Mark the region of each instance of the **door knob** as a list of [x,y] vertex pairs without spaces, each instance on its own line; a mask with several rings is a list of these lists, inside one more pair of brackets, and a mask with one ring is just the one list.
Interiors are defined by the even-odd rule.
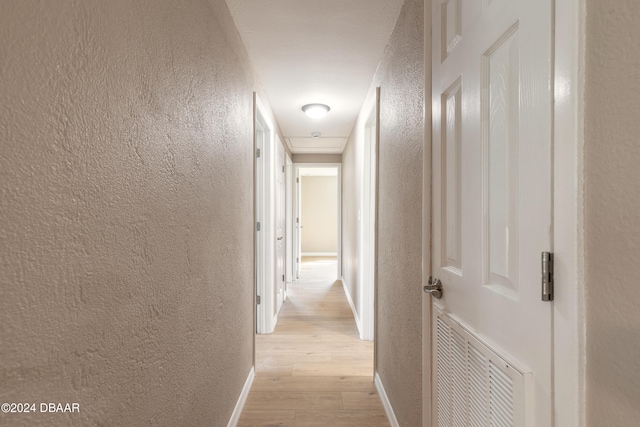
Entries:
[[429,293],[435,298],[438,299],[442,298],[443,293],[442,288],[442,284],[440,280],[436,278],[430,277],[427,285],[424,285],[423,290],[424,292]]

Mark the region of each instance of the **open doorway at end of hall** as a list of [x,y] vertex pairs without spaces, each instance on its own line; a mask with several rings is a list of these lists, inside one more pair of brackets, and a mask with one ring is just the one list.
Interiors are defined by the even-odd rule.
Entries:
[[316,259],[324,259],[331,262],[326,262],[326,268],[332,270],[325,273],[339,279],[341,275],[341,229],[340,225],[341,219],[340,211],[341,205],[340,164],[294,164],[294,178],[295,182],[293,198],[294,236],[294,247],[292,265],[294,269],[292,277],[296,280],[300,279],[302,262]]

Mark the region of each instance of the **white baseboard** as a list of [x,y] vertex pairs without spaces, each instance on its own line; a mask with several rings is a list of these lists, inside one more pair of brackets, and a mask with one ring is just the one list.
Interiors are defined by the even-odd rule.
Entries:
[[344,278],[342,275],[341,280],[343,287],[347,300],[352,310],[355,321],[359,334],[361,340],[363,335],[362,330],[362,325],[360,320],[356,309],[354,303],[346,285],[346,283]]
[[380,398],[382,402],[384,409],[391,427],[399,427],[399,424],[397,420],[392,407],[380,378],[376,371],[374,378],[374,382]]
[[328,257],[337,257],[337,252],[303,252],[302,251],[301,256],[309,256]]
[[245,404],[253,382],[255,377],[255,372],[254,367],[252,367],[246,380],[245,384],[239,397],[231,417],[228,424],[228,427],[236,427],[239,421],[243,408]]

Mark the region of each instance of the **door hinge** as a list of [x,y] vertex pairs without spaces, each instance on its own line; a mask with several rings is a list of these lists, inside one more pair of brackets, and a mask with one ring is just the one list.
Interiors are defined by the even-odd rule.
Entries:
[[261,150],[258,148],[256,151],[256,157],[259,158],[261,157]]
[[296,263],[299,263],[299,258],[296,258]]
[[260,222],[257,222],[257,231],[260,231],[261,230],[261,226]]
[[299,178],[296,178],[296,183],[299,183]]
[[282,173],[286,172],[285,171],[285,166],[282,166]]
[[285,279],[285,275],[282,275],[282,280],[284,283]]
[[553,301],[554,297],[554,277],[553,273],[554,265],[554,258],[553,253],[546,252],[542,252],[541,262],[542,278],[541,276],[542,292],[542,301]]
[[296,218],[296,222],[298,225],[299,221],[299,218]]
[[257,304],[261,304],[261,298],[258,294],[256,297],[256,302]]

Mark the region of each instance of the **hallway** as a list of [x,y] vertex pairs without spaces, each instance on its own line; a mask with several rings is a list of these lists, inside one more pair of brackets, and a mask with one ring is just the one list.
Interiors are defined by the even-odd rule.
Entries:
[[373,382],[373,342],[361,341],[340,281],[335,281],[336,258],[303,258],[300,280],[289,284],[287,300],[283,306],[275,332],[269,335],[256,335],[256,377],[238,426],[293,426],[297,427],[318,426],[389,426]]
[[[386,424],[411,427],[451,424],[437,416],[473,406],[447,398],[471,383],[469,342],[480,341],[516,372],[518,399],[512,406],[527,427],[640,426],[640,119],[640,0],[356,0],[348,2],[224,0],[114,1],[3,1],[0,9],[0,198],[0,403],[16,409],[0,415],[0,425],[59,426],[76,425],[232,427],[264,425],[364,426]],[[281,207],[282,148],[284,152],[285,193],[293,193],[296,166],[340,165],[339,276],[320,275],[320,259],[304,267],[310,276],[292,285],[274,334],[256,337],[256,282],[277,283],[276,292],[259,295],[281,304],[282,264],[257,256],[257,232],[267,248],[291,249],[294,224],[302,228],[301,217],[285,216],[286,234],[274,218]],[[343,288],[358,311],[356,325],[376,318],[375,374],[369,344],[359,340]],[[19,402],[70,404],[79,406],[80,412],[17,411]],[[375,307],[362,285],[367,274],[375,278]],[[324,106],[324,119],[307,116],[318,105]],[[285,211],[293,211],[294,197],[284,198]],[[483,367],[501,368],[485,357]],[[483,370],[477,382],[493,380]],[[442,284],[442,295],[427,284]],[[437,410],[438,398],[450,407]],[[456,341],[460,329],[470,336]]]

